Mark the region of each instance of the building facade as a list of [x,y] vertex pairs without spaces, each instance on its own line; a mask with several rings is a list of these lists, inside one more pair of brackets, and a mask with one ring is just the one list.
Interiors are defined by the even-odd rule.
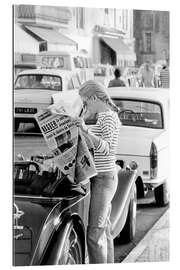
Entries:
[[169,31],[169,11],[161,11],[139,10],[134,10],[133,13],[134,23],[134,27],[135,49],[137,60],[136,64],[139,66],[147,60],[151,61],[151,62],[155,63],[159,61],[165,61],[170,56],[169,49],[170,32]]
[[81,52],[88,54],[94,64],[109,64],[123,66],[134,65],[136,58],[134,51],[133,24],[133,10],[125,10],[102,8],[65,7],[24,5],[16,5],[14,8],[14,20],[15,24],[14,31],[14,51],[17,53],[31,53],[37,54],[42,51],[58,51]]

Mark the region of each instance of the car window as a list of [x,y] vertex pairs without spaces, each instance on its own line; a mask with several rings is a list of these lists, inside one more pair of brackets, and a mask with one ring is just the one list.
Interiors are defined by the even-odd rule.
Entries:
[[19,134],[33,134],[42,135],[42,134],[38,125],[35,119],[33,118],[15,118],[14,121],[14,127],[13,125],[14,133],[21,135]]
[[[162,109],[160,104],[156,103],[137,100],[114,99],[115,104],[120,108],[119,118],[120,118],[122,125],[127,126],[135,126],[144,128],[148,128],[161,129],[164,127],[163,120]],[[97,115],[93,114],[95,115],[88,116],[85,120],[86,124],[93,125],[96,123],[97,119]]]
[[15,85],[15,89],[44,89],[62,91],[62,79],[60,76],[37,74],[28,74],[24,75],[19,75],[16,80]]
[[94,76],[106,76],[106,68],[104,67],[97,67],[94,72]]
[[163,127],[163,118],[161,105],[157,103],[144,101],[140,100],[130,100],[118,99],[114,99],[115,104],[120,108],[120,110],[119,117],[122,123],[122,125],[131,126],[136,126],[145,128],[149,128],[162,129]]

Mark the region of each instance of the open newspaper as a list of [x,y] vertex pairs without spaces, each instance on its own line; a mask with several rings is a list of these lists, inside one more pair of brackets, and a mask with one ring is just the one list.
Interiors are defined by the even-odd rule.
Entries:
[[[54,165],[58,167],[71,181],[78,183],[83,181],[97,174],[91,151],[93,149],[93,145],[89,137],[84,136],[81,130],[74,123],[74,117],[70,116],[72,112],[72,106],[70,111],[68,115],[68,109],[63,99],[63,102],[58,104],[58,110],[52,106],[50,109],[50,107],[46,110],[42,110],[38,112],[35,116],[49,149],[53,157],[53,161]],[[76,116],[77,112],[73,115]]]

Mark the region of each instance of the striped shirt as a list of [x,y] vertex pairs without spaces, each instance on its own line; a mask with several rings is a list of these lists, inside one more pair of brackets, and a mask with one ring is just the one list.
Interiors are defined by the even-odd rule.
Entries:
[[169,88],[169,68],[164,68],[166,69],[162,69],[160,73],[160,77],[161,85],[162,88]]
[[98,137],[100,138],[100,142],[98,147],[95,150],[94,157],[95,165],[98,173],[99,172],[103,172],[112,171],[115,169],[116,153],[116,149],[118,141],[118,137],[120,125],[120,122],[117,113],[113,111],[106,111],[108,112],[103,112],[98,114],[96,125],[92,126],[91,126],[90,130]]

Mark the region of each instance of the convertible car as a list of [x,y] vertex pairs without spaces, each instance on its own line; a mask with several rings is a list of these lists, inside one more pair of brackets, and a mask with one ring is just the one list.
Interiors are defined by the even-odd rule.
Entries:
[[[51,173],[46,171],[40,172],[40,168],[32,157],[38,153],[44,154],[47,153],[47,147],[43,137],[38,128],[37,123],[29,118],[29,122],[25,121],[23,117],[19,126],[22,127],[14,134],[14,218],[13,235],[14,241],[13,262],[15,266],[40,265],[79,264],[83,264],[88,262],[86,242],[86,231],[88,219],[88,213],[90,194],[89,181],[85,181],[80,184],[69,182],[68,178],[59,171]],[[136,221],[136,190],[135,179],[137,169],[131,165],[123,169],[117,166],[119,182],[117,190],[112,202],[112,207],[111,220],[113,237],[120,241],[127,242],[131,241],[135,235]]]

